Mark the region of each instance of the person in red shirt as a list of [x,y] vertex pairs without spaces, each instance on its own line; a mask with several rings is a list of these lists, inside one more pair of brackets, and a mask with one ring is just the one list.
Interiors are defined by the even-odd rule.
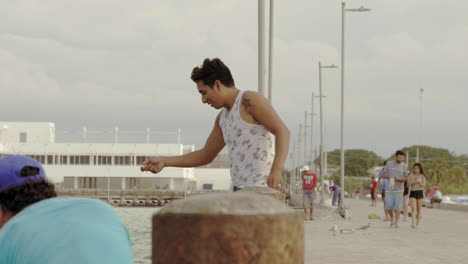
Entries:
[[377,196],[376,192],[377,186],[377,181],[376,181],[374,176],[373,175],[370,187],[371,189],[371,202],[370,206],[377,206],[377,202],[376,200]]
[[355,194],[355,198],[360,199],[361,195],[361,191],[360,188],[357,188],[354,194]]
[[[309,167],[307,166],[303,166],[302,170],[303,192],[303,197],[304,209],[305,219],[308,220],[313,220],[313,204],[315,193],[316,184],[318,179],[317,175],[316,174],[311,172]],[[308,215],[308,207],[310,207],[310,214],[308,218]]]

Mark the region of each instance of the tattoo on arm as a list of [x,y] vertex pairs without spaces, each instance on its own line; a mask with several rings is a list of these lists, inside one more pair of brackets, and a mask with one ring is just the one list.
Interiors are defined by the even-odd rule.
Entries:
[[[244,107],[244,108],[247,112],[249,109],[249,107],[250,109],[252,105],[251,104],[250,99],[246,98],[245,97],[242,101],[242,103]],[[253,119],[256,123],[260,124],[260,123],[256,118],[251,115]]]
[[250,99],[245,98],[245,100],[244,98],[242,104],[244,105],[245,109],[249,109],[247,108],[251,107]]

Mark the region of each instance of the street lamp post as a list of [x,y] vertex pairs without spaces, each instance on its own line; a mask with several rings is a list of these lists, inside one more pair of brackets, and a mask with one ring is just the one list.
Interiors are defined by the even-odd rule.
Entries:
[[264,47],[265,39],[265,0],[258,0],[258,89],[259,93],[265,96],[265,63],[264,65],[265,59],[265,51]]
[[345,9],[345,2],[342,2],[342,17],[341,38],[341,120],[340,143],[341,152],[340,163],[340,184],[341,188],[340,201],[339,207],[343,208],[344,196],[345,189],[344,186],[345,160],[344,151],[344,72],[345,68],[344,57],[344,46],[345,42],[344,38],[345,34],[345,11],[352,12],[365,12],[371,10],[366,8],[362,7],[355,9]]
[[272,102],[272,91],[273,85],[272,81],[273,75],[273,43],[274,37],[273,39],[274,27],[274,0],[270,0],[270,4],[269,25],[269,55],[268,76],[268,99],[271,104]]
[[307,118],[308,114],[306,109],[305,111],[304,120],[304,165],[306,165],[308,161],[307,152],[307,128],[309,127],[307,123]]
[[423,98],[423,94],[424,90],[421,88],[420,87],[419,100],[420,105],[419,106],[420,110],[419,117],[419,133],[418,131],[419,139],[419,145],[418,143],[416,158],[416,162],[419,162],[420,160],[420,152],[419,147],[422,143],[421,137],[422,133],[422,114]]
[[327,68],[331,69],[338,68],[338,66],[331,64],[333,65],[323,65],[323,67],[320,60],[319,62],[319,93],[320,115],[320,174],[321,194],[321,198],[320,202],[323,203],[324,201],[323,196],[324,198],[323,182],[325,174],[324,173],[324,142],[323,138],[324,136],[323,115],[323,109],[322,98],[324,97],[322,93],[322,81],[321,74],[322,68]]
[[314,111],[314,92],[312,92],[311,109],[310,120],[311,126],[310,124],[311,129],[310,136],[310,160],[311,168],[315,168],[314,162],[313,145],[313,129],[314,129],[313,125]]

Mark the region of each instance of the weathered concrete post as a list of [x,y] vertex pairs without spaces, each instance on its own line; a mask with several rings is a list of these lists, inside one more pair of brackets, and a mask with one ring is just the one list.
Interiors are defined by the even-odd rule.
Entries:
[[237,191],[240,192],[248,192],[260,194],[269,196],[273,198],[282,202],[285,202],[285,194],[277,190],[264,186],[249,186]]
[[304,239],[302,214],[298,213],[271,197],[248,192],[238,192],[236,193],[200,195],[177,201],[165,207],[153,216],[153,264],[207,264],[211,263],[242,264],[248,263],[265,264],[294,264],[303,263],[304,257]]

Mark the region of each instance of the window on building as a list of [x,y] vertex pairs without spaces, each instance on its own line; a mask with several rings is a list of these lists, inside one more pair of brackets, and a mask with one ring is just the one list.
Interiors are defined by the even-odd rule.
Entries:
[[40,163],[43,164],[45,163],[45,156],[37,155],[28,155],[28,157],[30,157],[34,159]]
[[101,165],[111,165],[112,163],[111,161],[112,157],[110,156],[99,156],[97,157],[98,163],[96,164]]
[[141,165],[147,158],[146,156],[137,156],[136,159],[136,163],[137,165]]
[[128,189],[137,188],[138,184],[138,180],[137,178],[133,178],[131,177],[127,179],[128,181],[128,183],[126,187]]
[[52,155],[48,155],[47,158],[47,164],[54,164],[54,156]]
[[90,163],[90,157],[88,156],[81,155],[83,156],[79,156],[79,164],[82,165],[89,165]]
[[97,178],[95,177],[83,177],[80,179],[81,185],[80,183],[80,188],[87,189],[96,189],[97,183]]
[[27,141],[27,132],[20,132],[19,136],[20,138],[20,142],[22,143],[26,143]]
[[213,184],[203,184],[202,187],[203,190],[212,190],[213,188]]
[[60,164],[63,165],[67,165],[68,163],[68,156],[61,156],[60,159]]
[[132,157],[130,156],[114,156],[114,165],[132,165]]

